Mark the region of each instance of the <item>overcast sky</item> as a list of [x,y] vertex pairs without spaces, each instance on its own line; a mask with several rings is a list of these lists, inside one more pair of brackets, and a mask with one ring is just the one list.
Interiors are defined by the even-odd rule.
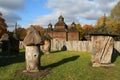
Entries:
[[47,26],[50,22],[54,25],[57,21],[59,16],[61,15],[65,18],[65,22],[68,24],[70,24],[74,21],[75,23],[86,24],[95,24],[97,19],[101,16],[103,16],[105,12],[108,16],[109,15],[112,8],[116,5],[119,0],[0,0],[0,10],[3,14],[3,16],[6,20],[7,23],[9,27],[9,31],[10,30],[14,29],[12,28],[16,22],[20,25],[26,28],[31,24],[41,25],[43,27],[47,27]]

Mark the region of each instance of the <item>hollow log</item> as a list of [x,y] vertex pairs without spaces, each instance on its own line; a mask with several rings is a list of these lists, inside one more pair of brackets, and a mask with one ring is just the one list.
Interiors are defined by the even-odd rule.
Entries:
[[49,54],[50,52],[51,44],[50,40],[45,40],[44,43],[43,47],[42,45],[42,50],[45,54]]
[[96,64],[100,64],[97,66],[101,66],[101,64],[111,64],[111,61],[113,50],[114,39],[110,36],[92,36],[93,48],[92,61],[93,65],[96,66]]
[[26,49],[26,56],[25,54],[26,60],[26,71],[29,72],[38,72],[40,67],[40,51],[39,46],[27,46],[25,47]]

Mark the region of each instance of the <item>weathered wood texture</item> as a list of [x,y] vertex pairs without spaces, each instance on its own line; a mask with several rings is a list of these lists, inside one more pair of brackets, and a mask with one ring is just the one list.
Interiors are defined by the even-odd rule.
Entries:
[[25,46],[22,40],[21,42],[20,40],[19,45],[19,49],[25,49]]
[[93,50],[92,59],[92,63],[108,64],[111,63],[111,60],[114,47],[113,44],[114,46],[114,39],[112,37],[108,36],[92,36],[92,40],[93,46],[92,44]]
[[92,50],[92,45],[91,41],[62,41],[52,40],[51,43],[51,50],[62,50],[63,47],[66,47],[66,50],[71,51],[76,51],[87,52],[91,52]]
[[120,41],[115,41],[114,44],[114,49],[116,49],[116,51],[120,53]]
[[23,44],[27,46],[36,45],[40,45],[42,41],[40,32],[34,27],[30,27],[27,32],[27,34],[23,42],[25,43]]
[[39,71],[40,63],[40,48],[39,47],[42,41],[40,33],[34,26],[32,26],[28,29],[27,34],[23,42],[25,46],[26,52],[26,56],[25,54],[26,58],[26,71],[29,72],[35,72]]
[[[51,50],[61,50],[63,47],[64,45],[67,49],[67,50],[71,51],[75,51],[88,52],[92,52],[92,41],[61,41],[51,40]],[[118,50],[116,51],[119,52],[120,52],[120,41],[115,41],[114,44],[114,49]],[[20,42],[20,47],[18,48],[22,49],[25,48],[23,42]],[[73,46],[74,43],[76,46]],[[42,47],[42,46],[41,45],[41,47]],[[72,48],[73,47],[75,48]]]
[[44,40],[44,45],[42,47],[42,51],[47,54],[50,53],[51,43],[51,41],[49,40]]
[[37,46],[27,46],[25,47],[26,51],[25,54],[26,52],[25,56],[26,60],[26,70],[29,72],[38,72],[40,67],[40,54],[39,47]]

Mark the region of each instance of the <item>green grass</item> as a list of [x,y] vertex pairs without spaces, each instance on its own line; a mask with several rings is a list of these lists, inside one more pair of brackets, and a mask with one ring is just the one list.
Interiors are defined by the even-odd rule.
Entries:
[[101,67],[95,68],[91,67],[91,60],[90,62],[91,57],[91,53],[83,52],[73,52],[69,51],[57,52],[53,52],[50,54],[48,54],[42,55],[41,60],[41,66],[44,68],[52,68],[49,74],[44,78],[37,78],[32,79],[31,77],[25,76],[15,75],[16,71],[20,70],[25,68],[25,61],[24,51],[23,49],[18,57],[0,58],[0,80],[120,80],[120,59],[119,55],[114,63],[117,66],[113,67]]

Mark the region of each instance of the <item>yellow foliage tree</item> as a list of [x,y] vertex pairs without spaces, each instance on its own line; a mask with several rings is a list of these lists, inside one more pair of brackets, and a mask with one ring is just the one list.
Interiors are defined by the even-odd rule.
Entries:
[[115,6],[114,8],[113,6],[113,9],[111,11],[110,17],[114,20],[118,22],[120,25],[120,0]]
[[104,21],[105,21],[105,17],[103,16],[99,18],[96,25],[95,26],[95,27],[99,27],[99,26],[103,25]]
[[95,24],[95,27],[103,26],[101,25],[105,24],[109,27],[110,27],[115,31],[117,31],[118,23],[118,22],[114,20],[110,17],[106,17],[105,15],[101,17],[98,19],[96,26]]
[[105,23],[115,31],[117,31],[118,27],[118,22],[116,21],[107,21],[107,23]]

